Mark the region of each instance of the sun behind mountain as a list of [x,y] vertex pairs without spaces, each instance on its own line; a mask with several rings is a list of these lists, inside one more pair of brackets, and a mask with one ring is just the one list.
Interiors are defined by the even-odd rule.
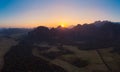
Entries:
[[65,25],[63,24],[59,25],[62,27],[65,27]]

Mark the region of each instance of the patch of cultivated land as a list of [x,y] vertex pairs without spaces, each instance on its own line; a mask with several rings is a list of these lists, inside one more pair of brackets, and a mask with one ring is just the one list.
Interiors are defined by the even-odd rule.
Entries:
[[105,61],[113,71],[114,72],[119,72],[120,70],[120,55],[116,53],[112,53],[111,50],[113,49],[109,48],[107,49],[101,49],[99,50]]
[[[59,46],[53,46],[45,45],[41,44],[43,45],[38,45],[38,48],[33,48],[33,55],[41,58],[50,62],[63,68],[69,72],[109,72],[108,69],[102,61],[98,54],[96,50],[81,50],[77,47],[68,45],[65,45],[61,48],[57,47]],[[112,48],[104,48],[106,49],[101,48],[103,49],[98,49],[102,56],[104,60],[112,70],[112,72],[119,72],[120,70],[120,55],[116,53],[112,53]],[[0,38],[0,70],[1,70],[4,63],[4,62],[3,58],[7,51],[9,51],[10,47],[17,44],[18,43],[14,40],[10,38]],[[76,66],[76,62],[73,61],[77,61],[80,65],[81,61],[81,58],[82,59],[84,64],[84,61],[88,61],[88,65],[85,65],[82,67],[78,65],[79,66]],[[42,47],[45,48],[47,49],[42,49]]]
[[[66,50],[69,50],[65,52],[68,52],[68,53],[65,53],[58,56],[53,59],[49,59],[51,58],[45,56],[40,53],[44,51],[40,51],[36,48],[33,48],[33,52],[34,56],[40,57],[51,62],[52,63],[57,65],[63,68],[69,72],[109,72],[109,71],[105,65],[102,61],[98,54],[96,50],[81,50],[78,48],[74,46],[64,45],[62,49],[61,49],[56,46],[57,47],[53,46],[50,46],[51,48],[43,52],[46,52],[47,55],[47,51],[49,55],[50,53],[48,52],[52,51],[53,56],[54,54],[54,52],[59,52],[57,51],[63,52],[59,50],[63,50],[64,52],[64,48]],[[119,72],[120,68],[119,70],[120,66],[120,57],[119,55],[115,53],[111,53],[110,50],[111,52],[111,48],[107,48],[103,49],[99,49],[99,50],[105,61],[109,66],[112,70],[114,72]],[[81,59],[87,61],[88,61],[88,65],[86,66],[80,67],[73,64],[74,63],[76,63],[72,61],[74,61],[74,57],[75,59]],[[70,54],[69,51],[71,52]],[[79,60],[75,60],[77,61]]]
[[10,47],[17,44],[18,43],[14,40],[9,38],[0,38],[0,72],[4,63],[4,58],[3,60],[4,55],[8,52],[6,51],[9,51]]

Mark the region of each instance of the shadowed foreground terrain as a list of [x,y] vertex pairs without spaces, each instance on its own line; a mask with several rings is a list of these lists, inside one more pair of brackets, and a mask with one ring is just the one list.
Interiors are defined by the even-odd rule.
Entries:
[[74,28],[64,28],[60,26],[56,28],[52,28],[50,29],[46,27],[40,26],[32,30],[31,30],[24,35],[18,36],[18,39],[10,37],[5,38],[7,37],[2,36],[0,40],[1,61],[5,63],[4,64],[0,64],[1,68],[1,72],[119,72],[120,70],[120,44],[120,24],[118,23],[106,21],[100,22],[102,21],[97,21],[97,22],[90,24],[86,24],[82,25],[78,24],[79,25],[72,27]]

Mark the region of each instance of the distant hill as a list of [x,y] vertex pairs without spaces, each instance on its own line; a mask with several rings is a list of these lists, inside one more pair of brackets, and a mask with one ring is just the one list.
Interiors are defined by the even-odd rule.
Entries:
[[120,22],[116,22],[106,21],[96,21],[93,23],[90,24],[94,24],[99,27],[100,26],[101,26],[105,24],[111,23],[116,24],[120,24]]
[[47,42],[55,44],[56,43],[64,43],[62,44],[71,43],[79,42],[80,41],[89,43],[95,47],[92,48],[96,48],[97,45],[97,49],[99,46],[99,48],[104,47],[119,46],[120,38],[120,23],[118,22],[102,21],[96,21],[96,22],[89,24],[85,24],[81,25],[79,24],[71,28],[67,28],[61,27],[60,26],[56,28],[52,28],[50,29],[46,27],[42,26],[40,26],[36,28],[30,32],[28,33],[28,37],[26,38],[27,42]]
[[18,28],[1,28],[0,31],[0,36],[8,36],[14,34],[25,34],[29,32],[30,31],[32,30],[30,29]]

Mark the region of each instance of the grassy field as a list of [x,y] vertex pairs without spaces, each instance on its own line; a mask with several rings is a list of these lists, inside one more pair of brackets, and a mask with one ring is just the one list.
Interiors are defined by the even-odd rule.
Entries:
[[[41,57],[45,59],[46,60],[50,61],[50,62],[59,66],[63,68],[69,72],[109,72],[108,68],[105,65],[102,61],[98,54],[96,50],[81,50],[78,48],[74,46],[64,45],[62,49],[61,49],[56,46],[57,47],[53,46],[48,46],[51,48],[43,51],[42,50],[38,50],[38,48],[34,48],[33,51],[34,56]],[[119,72],[120,68],[119,70],[120,66],[120,56],[118,54],[114,53],[111,52],[112,49],[110,48],[104,48],[106,49],[101,48],[103,49],[98,49],[101,54],[103,57],[105,61],[109,66],[112,70],[112,72]],[[88,61],[88,65],[84,66],[85,67],[80,67],[76,66],[70,62],[74,61],[72,60],[76,60],[74,59],[81,59],[87,61]],[[44,56],[44,54],[42,53],[46,52],[46,55],[49,54],[47,55],[51,54],[51,53],[56,55],[56,52],[62,52],[61,50],[63,49],[68,50],[67,53],[64,53],[60,55],[58,55],[52,59],[50,58],[48,57],[50,56]]]
[[9,51],[10,47],[17,44],[18,43],[14,40],[9,38],[5,38],[1,37],[0,40],[0,70],[1,70],[4,63],[4,58],[3,60],[4,55],[8,52],[6,51]]
[[[35,45],[38,47],[34,47],[33,50],[33,55],[44,59],[45,60],[49,61],[49,62],[59,66],[63,68],[69,72],[109,72],[108,68],[105,65],[102,61],[98,54],[96,50],[81,50],[77,47],[68,45],[65,45],[61,48],[60,48],[57,46],[51,46],[44,44],[38,44],[40,45]],[[120,64],[120,55],[116,54],[118,53],[113,53],[111,52],[112,48],[104,48],[106,49],[101,48],[103,49],[98,49],[106,63],[107,63],[112,70],[112,72],[119,72]],[[4,63],[4,59],[3,58],[6,52],[9,51],[10,47],[17,44],[16,40],[15,40],[8,38],[0,38],[0,70],[1,70]],[[78,64],[80,65],[76,65],[76,61]]]

